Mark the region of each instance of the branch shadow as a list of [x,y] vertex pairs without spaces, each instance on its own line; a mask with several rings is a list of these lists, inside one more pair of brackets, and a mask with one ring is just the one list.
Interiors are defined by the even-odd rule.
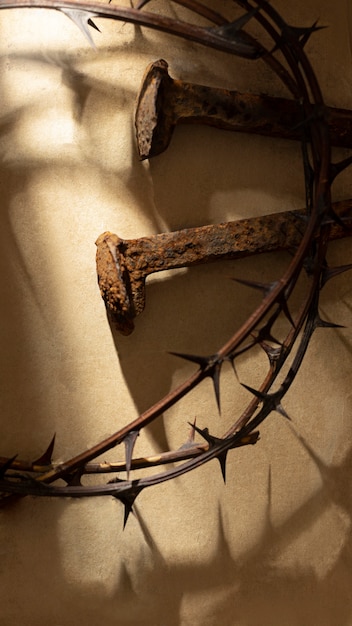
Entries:
[[[136,514],[145,543],[137,559],[126,558],[116,579],[115,592],[108,597],[103,584],[68,583],[67,571],[63,568],[58,523],[60,516],[72,503],[53,502],[40,504],[34,500],[20,502],[11,517],[11,527],[4,511],[1,516],[8,526],[3,542],[2,567],[7,577],[1,620],[19,624],[25,614],[27,626],[36,626],[39,621],[76,626],[78,619],[91,623],[143,626],[214,625],[231,626],[235,623],[258,626],[298,626],[318,623],[322,626],[348,626],[351,620],[351,532],[346,533],[339,555],[323,579],[319,579],[313,570],[286,571],[272,563],[278,545],[284,547],[313,524],[332,502],[351,517],[350,486],[351,452],[339,466],[331,468],[323,466],[312,450],[306,448],[321,472],[322,488],[279,527],[273,527],[270,514],[270,480],[268,487],[268,505],[265,527],[255,546],[240,557],[232,555],[231,534],[227,532],[221,505],[219,509],[218,530],[212,558],[203,564],[170,562],[163,554],[138,505]],[[178,368],[164,352],[168,350],[213,352],[229,335],[254,303],[250,294],[244,306],[238,307],[236,295],[223,313],[223,300],[228,298],[227,275],[241,271],[247,276],[258,269],[255,262],[248,261],[234,265],[222,264],[208,268],[195,268],[186,275],[179,274],[170,280],[152,283],[148,288],[148,307],[136,327],[136,334],[129,339],[114,338],[127,384],[139,410],[147,407],[168,390]],[[40,311],[46,331],[51,332],[36,292],[36,286],[13,231],[10,218],[11,190],[24,191],[29,179],[43,163],[30,162],[22,169],[16,164],[16,172],[4,167],[1,178],[3,219],[1,268],[4,292],[1,313],[6,322],[7,341],[16,347],[9,360],[11,379],[11,418],[33,407],[32,390],[41,384],[26,357],[35,347],[29,332],[27,295]],[[174,165],[183,149],[184,141],[199,141],[200,153],[208,149],[210,134],[203,140],[203,131],[181,129],[179,153],[162,164],[150,165],[155,199],[149,204],[151,224],[157,228],[164,222],[171,228],[208,222],[226,209],[196,200],[190,192],[197,176],[204,172],[198,161],[180,163],[175,173]],[[101,101],[105,96],[105,84],[89,83],[69,67],[65,67],[62,80],[70,89],[77,84],[75,115],[81,120],[90,116],[88,101],[92,91],[101,89]],[[38,432],[47,441],[46,429],[53,427],[52,420],[47,420],[48,405],[36,398],[35,441],[38,446]],[[129,163],[125,170],[111,169],[123,177],[139,207],[143,207],[140,181],[129,175]],[[122,542],[138,541],[138,536],[125,535],[125,541],[118,529],[113,547],[118,560]],[[157,426],[153,436],[159,449],[166,449],[167,433]],[[110,168],[101,167],[101,181],[110,182],[112,196],[114,191]],[[174,211],[180,207],[179,180],[185,181],[185,195],[181,214]],[[4,120],[4,128],[8,133],[18,120],[17,113]],[[232,189],[233,181],[228,174],[221,179],[222,192]],[[189,593],[204,602],[190,609],[185,601]],[[91,544],[95,545],[98,539],[94,535],[81,556],[83,564]],[[33,443],[26,432],[22,432],[23,443],[33,450]],[[16,553],[13,544],[13,527],[20,538]],[[89,126],[92,130],[98,118],[92,112]],[[189,322],[194,310],[201,312],[200,318]],[[272,271],[281,264],[282,258],[272,261]],[[140,174],[149,185],[146,171],[141,167]],[[242,293],[231,285],[230,291],[237,295]],[[71,534],[79,540],[81,528]],[[61,307],[58,298],[52,308]],[[236,532],[236,518],[230,532]],[[164,174],[171,171],[174,177],[170,179]],[[82,514],[81,526],[88,523]],[[53,342],[52,351],[57,350],[57,343]],[[266,185],[262,177],[258,186]],[[13,430],[21,429],[22,421]]]

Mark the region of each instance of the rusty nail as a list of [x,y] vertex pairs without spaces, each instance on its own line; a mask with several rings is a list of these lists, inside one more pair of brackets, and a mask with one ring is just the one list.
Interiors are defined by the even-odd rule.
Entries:
[[[137,103],[135,119],[137,143],[139,155],[142,160],[158,155],[168,147],[176,124],[181,122],[206,124],[229,130],[282,138],[298,140],[302,139],[302,122],[305,116],[299,104],[293,100],[240,92],[189,83],[172,79],[168,73],[168,63],[161,59],[149,65],[143,79]],[[324,111],[329,125],[332,145],[352,148],[352,114],[350,110],[327,107]]]
[[[111,320],[122,334],[129,335],[134,329],[133,319],[142,312],[145,306],[145,280],[148,275],[156,272],[201,264],[212,261],[226,259],[236,259],[260,253],[293,248],[298,245],[304,223],[302,218],[306,213],[302,210],[274,214],[230,222],[187,229],[130,240],[125,240],[109,232],[103,233],[97,240],[97,270],[99,287]],[[352,217],[347,217],[345,229],[337,223],[331,225],[330,239],[339,239],[352,233],[348,230],[352,225]],[[352,200],[334,204],[334,210],[340,215],[351,212]]]

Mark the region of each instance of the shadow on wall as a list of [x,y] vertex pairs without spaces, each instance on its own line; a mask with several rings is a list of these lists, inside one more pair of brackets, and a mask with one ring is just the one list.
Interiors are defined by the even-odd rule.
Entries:
[[[115,510],[116,502],[90,504],[92,517],[99,506],[108,519],[89,537],[89,519],[80,518],[81,526],[67,532],[68,554],[76,549],[83,571],[94,561],[97,580],[104,577],[104,555],[114,553],[114,561],[122,563],[119,578],[114,571],[110,594],[103,583],[85,584],[80,580],[69,582],[63,563],[58,526],[68,507],[82,508],[82,503],[23,500],[8,512],[1,511],[1,560],[5,585],[1,585],[1,626],[24,623],[34,626],[43,621],[53,626],[76,626],[79,621],[110,626],[231,626],[329,626],[350,626],[352,619],[351,597],[352,555],[350,478],[352,454],[350,450],[339,467],[326,467],[303,442],[321,474],[322,487],[284,523],[272,525],[270,517],[271,491],[269,480],[266,524],[256,545],[239,558],[231,554],[231,535],[236,532],[236,501],[229,521],[225,513],[230,503],[221,500],[212,557],[199,564],[192,561],[184,547],[184,561],[166,559],[137,501],[136,512],[141,532],[126,530],[123,535]],[[163,353],[169,350],[212,352],[226,339],[252,308],[255,294],[249,293],[244,304],[237,306],[237,297],[223,307],[223,293],[243,294],[238,287],[228,285],[228,275],[257,273],[259,263],[252,261],[193,269],[187,277],[180,274],[161,285],[154,283],[149,286],[147,310],[136,324],[136,334],[128,339],[115,338],[124,376],[138,409],[142,410],[169,390],[178,365]],[[4,338],[14,348],[9,357],[3,400],[8,400],[6,419],[12,422],[11,436],[18,435],[31,451],[39,433],[46,444],[52,434],[53,424],[47,415],[56,414],[41,392],[45,365],[41,354],[36,355],[38,368],[27,357],[46,344],[46,354],[54,359],[59,350],[70,352],[69,339],[63,335],[52,337],[53,322],[37,300],[36,288],[16,239],[9,215],[13,190],[18,194],[26,191],[29,181],[46,168],[43,162],[21,163],[17,160],[10,165],[2,164],[1,176],[2,214],[0,269],[3,277],[1,315],[5,323]],[[170,228],[205,223],[220,216],[220,203],[212,204],[213,191],[208,183],[199,191],[197,180],[207,176],[211,163],[210,144],[225,145],[224,160],[230,147],[237,147],[238,139],[233,136],[183,127],[168,153],[150,165],[154,196],[147,208],[152,226],[158,229],[161,222]],[[323,513],[333,507],[342,512],[348,520],[338,555],[321,577],[314,568],[287,567],[277,562],[278,553],[314,525]],[[87,162],[100,170],[101,187],[106,185],[115,202],[117,194],[110,166],[103,167],[104,147],[98,143],[96,125],[107,94],[105,81],[86,80],[68,63],[61,69],[63,84],[73,91],[75,118],[89,117],[87,132],[98,153],[87,155]],[[233,176],[231,162],[227,171],[219,171],[220,189],[224,196],[232,193],[234,185],[245,188],[253,184],[251,171],[246,170],[246,158]],[[54,278],[50,272],[50,255],[38,247],[38,260],[44,263],[48,281],[44,302],[51,302],[51,314],[62,305],[53,288]],[[138,207],[144,206],[143,186],[130,175],[130,166],[120,173]],[[168,436],[162,425],[150,428],[159,449],[167,449]],[[19,120],[21,110],[3,119],[2,131],[10,133]],[[282,256],[265,261],[265,271],[276,273],[283,260]],[[33,324],[31,337],[27,317],[34,307],[39,309],[33,319],[43,321],[43,330]],[[292,201],[298,202],[289,170],[281,181],[284,188],[289,182]],[[275,180],[266,180],[264,173],[257,183],[260,189],[269,192]],[[97,555],[103,533],[115,538]],[[177,160],[185,141],[191,162]],[[97,104],[87,112],[87,100],[93,93]],[[189,149],[195,138],[200,142],[197,156]],[[77,168],[72,175],[73,185],[85,172]],[[197,549],[198,537],[189,537],[189,548]],[[109,110],[121,103],[118,96],[109,100]],[[252,156],[251,137],[246,144],[246,157]],[[168,516],[175,512],[162,510],[167,533]],[[147,175],[140,165],[139,173],[147,184]],[[28,216],[23,227],[34,228]],[[178,546],[184,536],[171,538]],[[201,312],[200,319],[193,319],[194,310]],[[286,148],[276,158],[287,157]],[[199,525],[208,524],[207,519],[199,519]]]
[[[351,594],[352,572],[352,535],[350,521],[334,563],[329,561],[324,575],[318,575],[313,566],[302,569],[296,564],[291,568],[275,563],[277,554],[311,528],[332,506],[336,506],[351,519],[352,506],[351,487],[352,454],[351,449],[341,466],[326,467],[304,441],[301,441],[321,472],[322,488],[281,525],[271,525],[271,484],[269,472],[267,495],[266,522],[262,527],[262,534],[252,549],[236,559],[231,554],[226,520],[219,505],[217,532],[212,543],[212,558],[200,564],[170,562],[165,560],[137,505],[136,516],[141,531],[135,537],[139,544],[136,552],[130,547],[133,558],[126,556],[122,563],[118,580],[114,581],[109,595],[103,585],[68,584],[66,572],[62,571],[60,552],[55,542],[55,527],[66,507],[76,505],[68,502],[51,502],[49,507],[41,502],[18,502],[12,512],[12,520],[18,531],[25,530],[28,536],[21,555],[20,575],[2,598],[2,624],[19,623],[25,611],[27,626],[35,626],[44,620],[53,625],[74,626],[79,620],[89,624],[104,623],[110,626],[189,626],[193,625],[212,626],[282,626],[283,618],[288,626],[336,626],[350,626],[352,617]],[[123,531],[110,526],[110,536],[115,535],[111,547],[119,561],[121,544],[132,539],[128,527]],[[2,545],[2,559],[11,578],[11,546]],[[91,550],[97,549],[94,533],[81,555],[82,563]],[[43,511],[50,530],[44,536],[40,530]],[[231,532],[236,532],[236,519],[232,520]],[[79,530],[72,528],[72,541]],[[35,553],[41,566],[35,567]]]

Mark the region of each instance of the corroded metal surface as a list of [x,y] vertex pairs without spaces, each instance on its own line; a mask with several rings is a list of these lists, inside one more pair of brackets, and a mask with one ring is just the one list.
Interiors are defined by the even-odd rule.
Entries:
[[[137,104],[135,120],[137,143],[140,159],[146,159],[158,155],[169,146],[175,126],[179,123],[200,123],[228,130],[302,141],[302,123],[307,114],[296,101],[287,99],[226,90],[172,79],[168,73],[168,63],[161,58],[148,67],[142,82]],[[352,148],[352,112],[345,109],[327,107],[324,111],[313,105],[309,114],[319,116],[325,114],[329,127],[332,145]]]
[[[262,291],[261,301],[241,326],[209,355],[171,353],[192,363],[195,370],[142,413],[113,433],[71,457],[56,463],[52,461],[53,444],[28,469],[36,474],[27,476],[14,467],[15,457],[3,458],[0,468],[0,494],[64,497],[112,496],[123,504],[125,525],[136,499],[142,490],[180,477],[214,459],[218,460],[225,481],[227,452],[241,445],[254,444],[258,439],[258,428],[274,410],[287,419],[282,402],[295,381],[312,337],[318,327],[333,328],[339,325],[321,318],[320,293],[327,281],[352,268],[352,264],[330,267],[327,255],[329,240],[340,231],[341,236],[352,232],[342,226],[338,211],[331,198],[333,178],[352,162],[349,158],[337,164],[333,162],[330,148],[339,125],[331,122],[318,81],[304,48],[310,36],[320,28],[316,23],[308,27],[288,24],[268,0],[256,0],[254,8],[248,0],[236,0],[228,4],[226,15],[212,12],[199,0],[174,0],[208,21],[204,27],[164,16],[161,2],[156,13],[140,11],[149,1],[140,0],[136,8],[120,7],[101,3],[61,0],[1,0],[0,8],[39,6],[62,11],[76,23],[91,41],[88,27],[97,16],[124,21],[157,29],[247,59],[261,59],[289,91],[292,101],[299,102],[299,119],[305,189],[307,202],[301,225],[303,233],[296,248],[291,250],[292,258],[271,284],[241,280],[248,286]],[[231,362],[236,372],[237,358],[245,352],[255,357],[258,345],[268,356],[266,372],[260,383],[247,378],[241,383],[251,396],[244,407],[241,402],[233,404],[233,423],[221,437],[212,435],[207,427],[202,429],[191,423],[193,442],[196,432],[207,446],[199,447],[197,455],[158,472],[131,479],[128,472],[134,468],[133,445],[139,432],[173,407],[207,378],[211,379],[217,406],[220,412],[220,381],[223,364]],[[122,311],[128,318],[127,332],[131,330],[132,317],[141,305],[133,301],[131,276],[138,269],[129,270],[128,243],[108,233],[100,238],[99,256],[103,293],[109,295],[115,277],[123,283],[111,291],[112,297],[121,292]],[[104,484],[99,480],[97,484],[81,484],[80,479],[90,463],[120,443],[124,443],[126,479],[116,478]],[[179,452],[174,450],[144,459],[144,465],[151,468],[160,463],[160,457],[177,460]],[[304,291],[299,290],[300,306],[296,312],[291,304],[300,276],[308,273]],[[277,335],[275,325],[281,316],[287,322],[283,331]],[[147,273],[139,266],[137,275],[143,287]],[[217,115],[216,107],[206,111],[207,116]],[[157,109],[153,119],[154,126],[159,125]],[[347,132],[348,114],[342,131]],[[210,408],[209,423],[213,424],[213,414]],[[295,130],[290,122],[287,132]],[[238,17],[238,8],[245,11]],[[138,249],[131,258],[138,258]],[[107,466],[99,463],[102,472]],[[200,97],[204,104],[205,91]]]
[[[297,247],[302,237],[304,211],[291,211],[230,222],[187,229],[129,240],[125,240],[109,232],[103,233],[96,242],[97,248],[97,268],[99,287],[110,317],[118,330],[126,336],[134,330],[133,319],[145,308],[145,280],[148,275],[160,271],[192,266],[223,259],[237,259],[256,254],[293,248]],[[347,235],[352,224],[352,218],[347,218],[345,229],[335,222],[331,227],[330,239],[337,239]],[[335,203],[335,209],[340,215],[352,208],[352,202]]]

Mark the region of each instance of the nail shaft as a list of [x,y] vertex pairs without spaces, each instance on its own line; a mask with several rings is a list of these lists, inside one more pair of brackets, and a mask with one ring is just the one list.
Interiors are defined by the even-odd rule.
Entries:
[[[287,99],[226,90],[172,79],[168,73],[168,63],[162,59],[149,66],[142,83],[137,106],[135,120],[138,150],[141,159],[151,158],[164,151],[170,143],[175,126],[179,123],[201,123],[223,129],[287,139],[302,140],[303,120],[307,114],[296,101]],[[311,114],[325,115],[328,122],[332,145],[352,148],[352,111],[344,109],[327,107],[321,110],[312,107]]]
[[[126,335],[130,334],[134,329],[133,319],[142,312],[145,306],[145,278],[152,273],[184,267],[188,267],[222,259],[237,259],[256,254],[293,248],[299,244],[304,228],[304,210],[273,214],[231,222],[186,229],[137,239],[125,240],[109,232],[103,233],[96,242],[97,248],[97,268],[100,290],[111,318],[119,331]],[[351,235],[352,217],[347,217],[345,229],[334,222],[331,226],[330,239],[336,239]],[[335,203],[334,209],[340,216],[352,209],[352,201]]]

